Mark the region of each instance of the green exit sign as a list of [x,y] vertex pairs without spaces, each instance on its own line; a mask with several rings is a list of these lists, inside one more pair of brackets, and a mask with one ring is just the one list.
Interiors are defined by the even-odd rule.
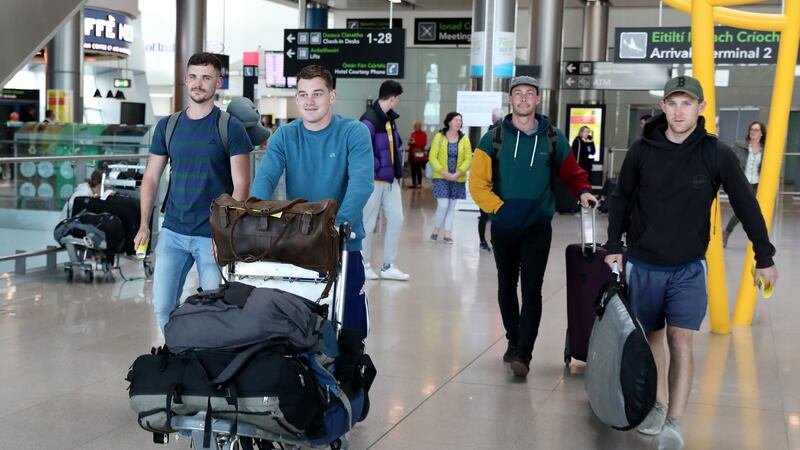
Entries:
[[127,79],[115,78],[113,82],[115,88],[129,88],[133,85],[131,79]]

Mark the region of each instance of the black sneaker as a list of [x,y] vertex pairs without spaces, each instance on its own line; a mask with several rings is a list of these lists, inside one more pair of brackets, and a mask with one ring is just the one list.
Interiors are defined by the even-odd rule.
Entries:
[[516,351],[516,346],[512,343],[509,340],[507,349],[503,356],[503,362],[508,363],[512,362],[513,358],[514,358],[514,354]]
[[489,252],[491,252],[491,249],[486,241],[480,243],[480,249]]
[[529,367],[529,363],[522,358],[517,356],[513,356],[511,363],[511,369],[515,377],[523,378],[527,376],[530,370]]

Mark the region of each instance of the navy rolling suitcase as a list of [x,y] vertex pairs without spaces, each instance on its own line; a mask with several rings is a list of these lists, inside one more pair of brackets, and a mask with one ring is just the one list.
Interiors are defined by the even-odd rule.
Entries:
[[[596,315],[594,307],[595,302],[604,284],[613,280],[612,271],[604,261],[607,254],[605,249],[596,243],[596,210],[592,208],[589,215],[585,210],[581,210],[581,243],[568,245],[565,252],[566,268],[567,311],[567,324],[564,354],[564,361],[568,366],[573,358],[583,361],[587,360],[589,340]],[[592,231],[591,242],[587,242],[587,235],[583,221],[591,214],[591,225]]]

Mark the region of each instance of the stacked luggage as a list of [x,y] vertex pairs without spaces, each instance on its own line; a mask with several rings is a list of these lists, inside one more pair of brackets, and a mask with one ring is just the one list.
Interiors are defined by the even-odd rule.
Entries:
[[[342,254],[336,257],[335,270],[322,273],[274,260],[244,262],[238,259],[227,264],[222,274],[228,276],[220,289],[198,292],[173,311],[165,328],[165,345],[137,358],[128,373],[130,403],[142,428],[153,433],[154,442],[166,443],[171,432],[191,434],[194,449],[272,448],[276,444],[284,448],[349,448],[345,434],[368,414],[369,406],[368,392],[377,372],[368,355],[364,353],[361,338],[363,330],[343,328],[345,280],[349,228],[346,224],[329,234]],[[312,220],[294,220],[294,210],[286,207],[281,214],[271,213],[262,217],[266,229],[273,229],[285,236],[287,228],[301,230],[308,235],[318,223]],[[326,294],[332,286],[332,294],[320,299],[320,290]],[[218,249],[226,244],[215,238]]]
[[[134,240],[140,223],[140,209],[138,199],[118,194],[109,196],[106,200],[93,197],[75,197],[72,209],[72,216],[60,222],[54,230],[54,237],[57,242],[66,247],[70,260],[65,266],[68,280],[72,282],[75,272],[83,272],[85,282],[92,282],[95,268],[99,266],[106,281],[114,281],[112,270],[118,270],[123,279],[126,279],[119,266],[119,255],[135,256]],[[146,276],[152,275],[152,267],[148,253],[142,262]]]

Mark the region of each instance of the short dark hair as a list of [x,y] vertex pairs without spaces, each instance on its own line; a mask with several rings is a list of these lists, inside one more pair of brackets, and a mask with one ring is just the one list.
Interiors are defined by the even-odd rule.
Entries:
[[319,77],[325,81],[326,87],[330,90],[335,89],[335,80],[330,71],[324,67],[319,65],[310,65],[304,67],[297,75],[297,79],[298,81],[302,79],[309,80]]
[[95,187],[101,184],[102,182],[103,172],[100,170],[96,170],[88,177],[84,180],[88,183],[91,188]]
[[449,126],[452,120],[456,117],[462,115],[459,113],[454,111],[447,114],[443,122],[444,127],[442,131],[446,132],[449,130]]
[[222,69],[222,64],[219,58],[215,55],[211,53],[207,52],[199,52],[201,53],[196,53],[190,57],[187,66],[200,66],[211,65],[214,67],[218,74],[220,74]]
[[403,89],[401,85],[397,81],[391,80],[387,80],[380,85],[379,92],[378,100],[385,100],[391,97],[399,96],[403,93]]
[[762,147],[765,145],[767,134],[767,128],[765,124],[759,121],[753,121],[748,127],[747,133],[745,137],[745,141],[749,143],[750,139],[749,136],[749,132],[753,125],[758,124],[760,128],[762,135],[759,142]]
[[53,110],[47,109],[45,113],[45,117],[47,118],[54,117],[54,112]]
[[652,115],[650,114],[644,114],[646,115],[642,115],[639,119],[641,121],[649,121],[652,117]]

